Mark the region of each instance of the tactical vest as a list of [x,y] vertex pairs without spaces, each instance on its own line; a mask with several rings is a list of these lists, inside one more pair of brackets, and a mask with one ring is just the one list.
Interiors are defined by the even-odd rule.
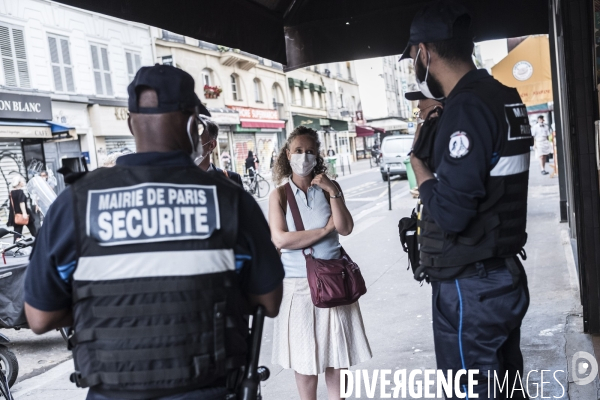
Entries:
[[[480,200],[476,215],[464,231],[457,234],[445,233],[435,222],[424,206],[419,223],[420,262],[422,267],[458,267],[492,258],[504,258],[514,256],[520,252],[527,240],[526,227],[528,183],[529,174],[530,148],[532,140],[526,108],[515,89],[506,87],[491,77],[473,82],[460,89],[460,93],[467,92],[483,101],[496,117],[498,135],[495,142],[494,151],[497,159],[490,163],[486,183],[486,196]],[[441,119],[438,126],[444,127]],[[442,118],[451,116],[444,114]]]
[[77,235],[78,260],[72,283],[74,322],[74,334],[71,340],[76,371],[72,379],[81,387],[92,387],[102,392],[130,393],[138,395],[145,392],[150,396],[183,392],[223,382],[227,372],[244,365],[247,348],[248,323],[241,310],[243,305],[236,272],[233,248],[237,239],[239,189],[224,177],[206,174],[196,167],[117,167],[99,169],[85,175],[72,185]]

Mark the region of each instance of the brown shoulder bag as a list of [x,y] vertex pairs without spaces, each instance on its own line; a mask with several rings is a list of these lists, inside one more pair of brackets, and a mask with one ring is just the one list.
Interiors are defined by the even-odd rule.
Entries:
[[26,216],[28,217],[24,217],[22,213],[17,213],[17,209],[15,208],[12,196],[12,190],[9,194],[10,199],[12,208],[13,208],[14,218],[14,223],[17,225],[21,225],[25,226],[28,225],[29,221],[29,215]]
[[[367,289],[359,267],[341,247],[341,258],[328,260],[315,258],[313,254],[313,247],[302,249],[306,262],[308,280],[313,304],[320,308],[328,308],[352,304],[365,294]],[[288,182],[285,186],[287,200],[292,214],[297,231],[305,230],[295,197]]]

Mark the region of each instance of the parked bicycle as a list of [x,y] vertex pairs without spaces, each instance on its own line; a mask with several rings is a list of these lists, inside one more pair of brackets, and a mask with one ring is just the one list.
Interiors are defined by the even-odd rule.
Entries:
[[250,174],[244,175],[243,180],[243,186],[245,190],[258,198],[264,197],[269,193],[270,189],[270,185],[268,181],[263,177],[253,168],[249,168]]

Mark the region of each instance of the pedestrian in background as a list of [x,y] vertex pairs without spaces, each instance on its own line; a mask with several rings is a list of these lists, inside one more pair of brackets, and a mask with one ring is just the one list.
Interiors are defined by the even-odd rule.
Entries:
[[[318,375],[324,373],[330,400],[340,400],[340,371],[372,358],[371,350],[366,335],[358,302],[349,305],[330,308],[317,308],[312,303],[306,268],[306,261],[302,250],[312,246],[314,258],[335,259],[341,257],[341,247],[338,234],[345,236],[351,233],[353,226],[353,219],[345,204],[341,188],[325,174],[327,169],[320,154],[320,143],[317,132],[312,129],[301,126],[293,131],[279,154],[273,173],[275,185],[288,181],[299,209],[305,230],[297,232],[289,204],[283,198],[282,190],[272,191],[269,202],[269,221],[273,242],[280,251],[285,273],[283,298],[279,316],[275,321],[274,328],[272,362],[294,371],[301,400],[316,400]],[[329,195],[330,201],[325,196],[326,191]]]
[[545,123],[543,115],[537,118],[537,125],[534,125],[531,130],[532,135],[535,139],[535,145],[534,145],[536,156],[540,160],[541,173],[546,176],[548,173],[545,169],[546,159],[548,155],[553,153],[553,146],[549,139],[551,132],[549,128]]
[[[23,230],[23,226],[27,226],[32,236],[36,236],[37,232],[34,215],[27,205],[28,198],[23,189],[25,185],[25,179],[21,176],[15,176],[12,180],[11,184],[12,188],[9,194],[11,207],[10,208],[8,223],[9,226],[13,226],[15,232],[22,234]],[[13,244],[20,236],[18,235],[13,235]]]
[[245,161],[245,169],[246,173],[250,176],[252,182],[254,179],[255,174],[258,170],[259,164],[259,162],[258,158],[254,156],[252,151],[248,151],[248,155]]
[[327,156],[332,157],[336,155],[336,153],[332,146],[329,146],[329,148],[327,152]]

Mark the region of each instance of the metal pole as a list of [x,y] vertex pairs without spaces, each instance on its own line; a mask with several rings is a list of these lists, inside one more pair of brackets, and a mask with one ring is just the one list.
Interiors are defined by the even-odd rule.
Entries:
[[387,173],[388,191],[388,196],[389,206],[389,210],[392,210],[391,191],[390,171],[390,166],[388,164],[387,169]]
[[345,175],[344,164],[343,160],[343,156],[338,154],[338,159],[340,160],[340,164],[342,169],[342,173],[344,177]]
[[348,163],[349,175],[351,175],[351,163],[350,162]]

